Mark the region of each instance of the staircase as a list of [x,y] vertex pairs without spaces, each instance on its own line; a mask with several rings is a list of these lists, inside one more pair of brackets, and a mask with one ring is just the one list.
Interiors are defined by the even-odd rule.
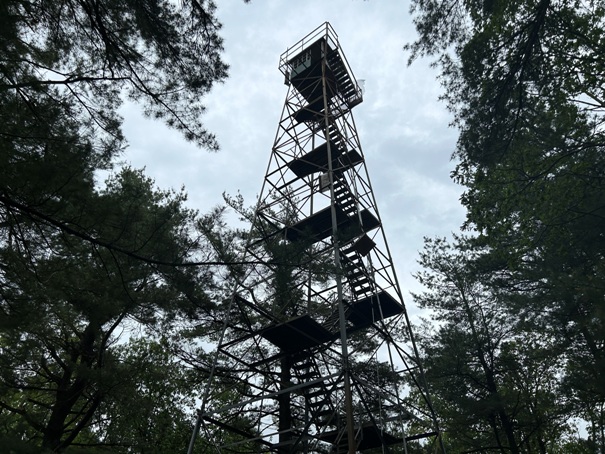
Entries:
[[348,72],[343,59],[338,49],[330,51],[327,56],[327,62],[329,67],[333,72],[336,83],[336,88],[343,96],[348,107],[352,108],[356,105],[362,102],[362,96],[357,87],[354,83]]
[[[362,256],[359,252],[354,242],[350,242],[340,248],[340,252],[341,262],[346,274],[349,285],[356,299],[368,296],[374,291],[373,283],[367,272]],[[356,201],[346,181],[342,178],[335,177],[334,182],[334,202],[342,211],[345,214],[352,217],[357,216],[358,210]]]
[[348,148],[346,139],[345,138],[340,131],[335,121],[331,120],[328,129],[329,133],[330,141],[335,144],[337,148],[343,152],[346,152]]
[[364,263],[362,257],[353,245],[347,245],[340,250],[341,254],[341,261],[347,277],[348,282],[352,292],[355,296],[357,300],[371,295],[374,291],[374,287],[372,279],[369,276]]
[[334,191],[335,203],[342,209],[343,213],[350,216],[354,215],[357,211],[356,203],[352,193],[351,192],[346,181],[342,179],[335,176],[334,181]]
[[339,388],[332,381],[318,380],[323,376],[315,362],[310,358],[306,358],[294,364],[292,368],[293,374],[300,383],[305,383],[317,380],[318,381],[303,388],[303,394],[308,411],[312,422],[316,427],[318,431],[328,426],[334,427],[339,425],[339,419],[333,403],[329,397]]

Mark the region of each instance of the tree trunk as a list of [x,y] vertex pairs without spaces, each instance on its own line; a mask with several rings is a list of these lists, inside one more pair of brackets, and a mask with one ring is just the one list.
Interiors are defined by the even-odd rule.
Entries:
[[462,300],[464,304],[466,314],[471,330],[472,337],[477,351],[477,355],[485,376],[488,390],[490,397],[496,402],[495,411],[500,420],[509,445],[509,449],[512,454],[519,454],[520,452],[514,434],[513,424],[506,411],[502,402],[494,376],[494,372],[487,359],[485,350],[476,328],[475,323],[475,317],[469,302],[467,301],[464,289],[461,287]]
[[[63,451],[82,429],[87,421],[91,419],[94,411],[83,411],[86,421],[80,420],[75,427],[66,427],[66,422],[90,382],[89,378],[80,376],[74,371],[79,360],[80,365],[90,369],[96,358],[94,348],[95,336],[99,331],[90,323],[83,332],[81,340],[74,348],[71,355],[71,362],[67,364],[61,379],[57,387],[55,401],[51,408],[51,412],[43,434],[42,447],[55,452]],[[91,404],[96,407],[93,402],[83,403],[82,410]],[[68,440],[63,440],[66,430],[70,430]]]

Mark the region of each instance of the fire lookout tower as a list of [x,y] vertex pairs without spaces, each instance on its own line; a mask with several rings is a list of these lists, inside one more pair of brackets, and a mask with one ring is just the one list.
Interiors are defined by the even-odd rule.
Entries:
[[246,261],[252,263],[234,278],[237,284],[217,347],[215,361],[198,417],[189,452],[200,428],[218,452],[309,453],[408,452],[409,443],[432,443],[443,451],[440,434],[425,383],[414,339],[375,200],[351,110],[363,101],[363,92],[352,73],[330,24],[326,22],[281,55],[279,67],[289,88],[246,248]]

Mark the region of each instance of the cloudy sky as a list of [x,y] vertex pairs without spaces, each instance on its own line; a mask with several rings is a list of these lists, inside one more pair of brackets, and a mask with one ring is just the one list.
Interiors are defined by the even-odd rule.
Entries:
[[223,25],[224,58],[230,65],[230,78],[223,84],[216,87],[207,99],[206,125],[218,138],[221,148],[220,153],[210,153],[196,148],[157,122],[142,118],[136,106],[124,106],[125,132],[130,144],[123,161],[144,168],[161,188],[180,188],[183,184],[189,194],[190,206],[204,212],[222,201],[222,192],[234,195],[240,191],[248,205],[253,205],[259,193],[287,92],[278,64],[281,53],[324,22],[330,22],[338,36],[340,44],[357,79],[365,81],[364,102],[354,109],[353,113],[382,220],[406,302],[411,305],[410,292],[420,289],[412,276],[418,269],[416,262],[424,236],[449,236],[458,229],[464,218],[464,211],[459,202],[461,188],[451,182],[449,175],[455,164],[450,160],[457,134],[448,124],[452,119],[438,98],[441,92],[436,71],[429,67],[429,61],[418,61],[408,67],[404,44],[416,38],[409,11],[409,2],[400,0],[308,0],[304,1],[254,0],[247,4],[240,0],[218,0],[218,16]]

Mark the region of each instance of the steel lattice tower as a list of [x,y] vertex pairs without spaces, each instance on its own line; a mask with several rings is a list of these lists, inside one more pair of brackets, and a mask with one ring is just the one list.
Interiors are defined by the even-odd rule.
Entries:
[[[384,452],[406,452],[410,440],[425,438],[443,450],[410,325],[369,178],[351,110],[363,101],[362,92],[350,69],[331,25],[326,22],[281,55],[279,67],[289,88],[254,218],[245,260],[253,264],[239,276],[228,318],[217,347],[215,363],[197,422],[220,452],[318,452],[351,453],[379,448]],[[412,419],[425,429],[412,435],[407,431]],[[413,391],[416,405],[403,401]]]

